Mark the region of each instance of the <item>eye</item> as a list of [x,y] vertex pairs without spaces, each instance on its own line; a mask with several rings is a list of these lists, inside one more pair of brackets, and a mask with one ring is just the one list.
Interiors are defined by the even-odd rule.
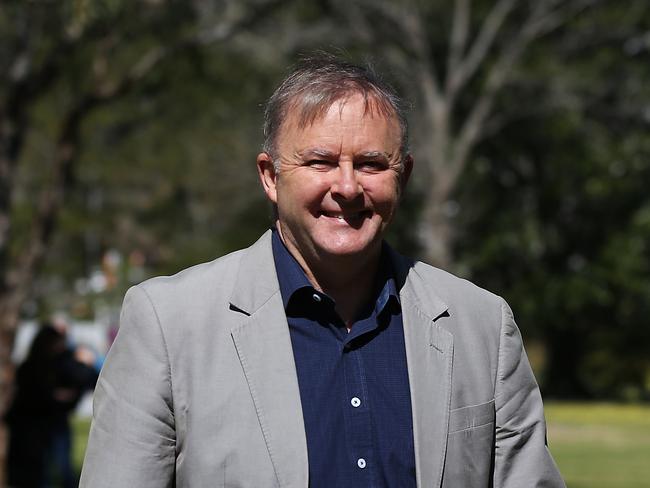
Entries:
[[312,159],[304,162],[304,166],[307,166],[318,170],[322,170],[331,169],[335,164],[333,162],[321,159]]
[[356,168],[361,171],[367,171],[369,172],[380,171],[386,168],[385,162],[376,160],[367,160],[369,161],[364,161],[357,164]]

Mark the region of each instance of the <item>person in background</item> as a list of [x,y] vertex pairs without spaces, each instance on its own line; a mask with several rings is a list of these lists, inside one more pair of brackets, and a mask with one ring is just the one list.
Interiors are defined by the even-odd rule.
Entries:
[[70,460],[71,442],[69,417],[84,392],[94,387],[98,373],[94,366],[96,355],[86,346],[70,347],[67,340],[67,329],[49,323],[43,323],[33,341],[26,359],[17,369],[14,397],[5,419],[9,428],[9,441],[7,474],[9,486],[17,488],[39,488],[47,486],[60,486],[67,488],[76,486],[77,482]]

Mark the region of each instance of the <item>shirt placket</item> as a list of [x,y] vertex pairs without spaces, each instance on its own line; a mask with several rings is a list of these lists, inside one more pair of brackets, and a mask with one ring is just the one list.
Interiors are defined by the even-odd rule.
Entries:
[[[346,427],[346,441],[349,448],[349,458],[359,486],[370,487],[375,485],[376,457],[373,447],[372,436],[371,410],[372,406],[369,401],[367,378],[365,371],[362,350],[361,348],[354,347],[354,340],[348,340],[343,342],[342,356],[345,384],[345,395],[342,400]],[[354,327],[367,328],[370,324],[355,323]]]

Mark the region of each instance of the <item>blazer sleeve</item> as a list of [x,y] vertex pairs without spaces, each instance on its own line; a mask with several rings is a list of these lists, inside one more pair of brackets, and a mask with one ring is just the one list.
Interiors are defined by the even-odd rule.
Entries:
[[81,477],[80,486],[92,488],[109,487],[173,487],[175,463],[175,434],[169,357],[165,341],[153,303],[143,288],[137,286],[130,289],[125,296],[118,335],[110,350],[98,381],[94,396],[93,419]]
[[566,487],[546,445],[546,428],[541,395],[523,347],[522,340],[509,306],[503,300],[502,305],[502,321],[495,394],[496,424],[494,479],[494,486],[501,488],[540,487]]

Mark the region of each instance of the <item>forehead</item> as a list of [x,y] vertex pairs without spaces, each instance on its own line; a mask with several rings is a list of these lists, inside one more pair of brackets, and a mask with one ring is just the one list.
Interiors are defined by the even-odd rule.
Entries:
[[342,110],[349,101],[357,102],[362,101],[364,115],[385,117],[397,119],[397,112],[388,100],[369,91],[360,90],[340,91],[332,93],[327,93],[304,91],[288,101],[285,119],[291,116],[296,118],[298,128],[303,128],[326,115],[331,108],[336,105]]
[[[324,131],[335,130],[343,126],[360,131],[371,131],[375,137],[382,137],[390,140],[397,138],[398,143],[401,139],[401,134],[398,116],[392,106],[370,94],[353,92],[330,101],[326,104],[318,103],[309,97],[303,97],[289,103],[283,120],[278,132],[279,143],[282,139],[295,138],[298,134],[311,135]],[[334,135],[330,131],[322,135]]]

